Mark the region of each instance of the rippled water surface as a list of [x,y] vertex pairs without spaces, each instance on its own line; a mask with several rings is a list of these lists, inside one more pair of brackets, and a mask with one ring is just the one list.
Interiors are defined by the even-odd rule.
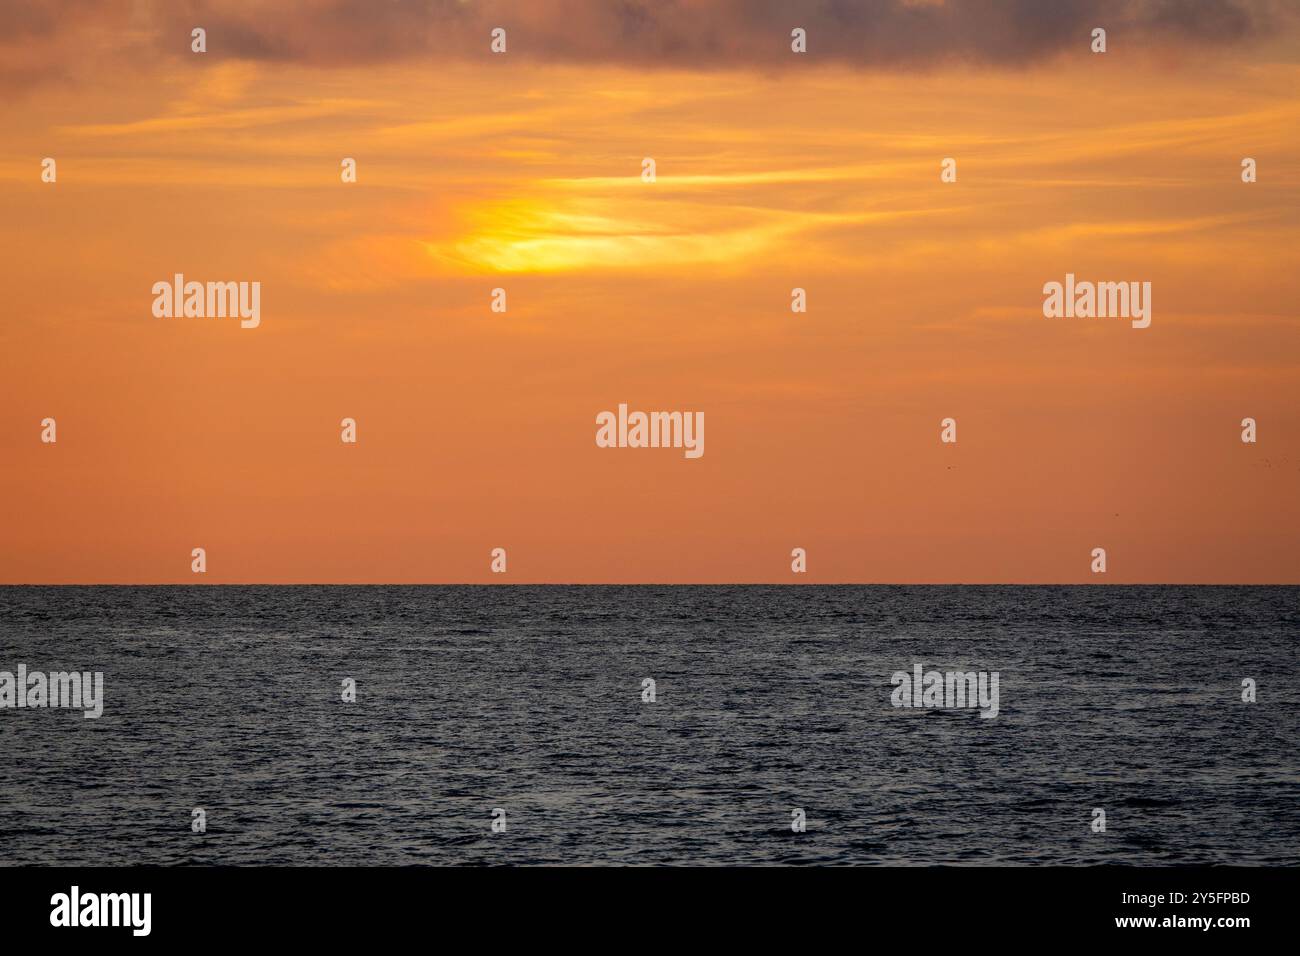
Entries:
[[[88,721],[78,711],[0,709],[0,861],[7,864],[830,863],[1300,863],[1300,653],[1300,587],[393,587],[0,587],[0,669],[103,671],[105,715]],[[989,721],[970,711],[908,710],[891,706],[892,673],[925,668],[998,671],[1001,714]],[[1258,681],[1258,703],[1241,702],[1241,680]],[[205,808],[207,833],[191,833],[191,810]],[[506,809],[507,832],[490,832],[493,808]],[[792,809],[806,810],[807,833],[791,832]],[[1107,832],[1091,832],[1093,808],[1106,810]],[[356,680],[357,702],[340,699],[344,678]],[[656,681],[656,702],[640,700],[645,677]]]

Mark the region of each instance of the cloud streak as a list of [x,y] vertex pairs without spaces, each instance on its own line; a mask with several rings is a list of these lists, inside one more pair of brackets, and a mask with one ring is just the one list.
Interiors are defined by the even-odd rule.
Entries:
[[[88,5],[39,0],[10,0],[0,8],[0,80],[11,85],[33,84],[60,68],[40,53],[63,44],[65,57],[108,50],[126,58],[187,55],[191,29],[201,25],[208,33],[209,58],[332,67],[427,59],[434,70],[439,61],[487,58],[490,30],[507,28],[511,60],[692,69],[773,69],[824,62],[868,70],[924,69],[962,63],[987,68],[1019,68],[1071,50],[1086,52],[1091,28],[1104,25],[1112,42],[1132,48],[1230,48],[1295,30],[1296,9],[1282,0],[792,0],[488,0],[309,0],[289,5],[272,0],[162,2],[155,0]],[[808,32],[808,57],[796,60],[790,52],[790,30],[798,25]]]

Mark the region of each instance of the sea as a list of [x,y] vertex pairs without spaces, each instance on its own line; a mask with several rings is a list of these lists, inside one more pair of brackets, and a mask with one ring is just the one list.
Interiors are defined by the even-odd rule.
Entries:
[[[1202,586],[803,586],[0,586],[0,672],[102,672],[103,715],[93,719],[72,708],[0,707],[0,865],[779,865],[1300,864],[1300,587]],[[897,707],[897,676],[916,669],[998,674],[998,715],[984,718],[975,707]]]

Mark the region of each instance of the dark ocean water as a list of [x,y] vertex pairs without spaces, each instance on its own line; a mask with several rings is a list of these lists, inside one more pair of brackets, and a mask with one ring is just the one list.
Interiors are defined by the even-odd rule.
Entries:
[[[0,669],[104,671],[105,715],[86,721],[79,711],[0,709],[0,862],[7,864],[676,864],[1190,863],[1295,864],[1300,861],[1300,587],[483,587],[0,587]],[[890,676],[919,662],[928,668],[999,671],[1000,716],[983,720],[972,711],[894,709]],[[1242,677],[1258,681],[1258,703],[1241,702]],[[206,809],[207,833],[191,833],[191,810]],[[491,832],[492,809],[506,809],[507,832]],[[806,810],[807,833],[791,832],[792,809]],[[1106,810],[1107,833],[1091,832],[1092,809]],[[343,678],[356,679],[358,701],[341,701]],[[644,677],[656,680],[657,702],[641,702]]]

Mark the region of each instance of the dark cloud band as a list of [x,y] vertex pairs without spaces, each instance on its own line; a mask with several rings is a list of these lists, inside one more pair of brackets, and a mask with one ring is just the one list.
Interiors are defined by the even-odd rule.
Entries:
[[807,30],[809,59],[868,69],[924,68],[958,63],[1013,69],[1072,49],[1086,51],[1090,30],[1105,26],[1113,45],[1122,38],[1125,47],[1228,47],[1294,27],[1296,7],[1285,0],[512,0],[245,0],[165,0],[92,4],[71,0],[9,0],[0,7],[0,44],[52,42],[64,33],[93,25],[102,42],[104,32],[118,31],[130,52],[185,53],[193,26],[206,28],[212,57],[344,66],[426,57],[435,61],[486,56],[491,29],[505,27],[511,56],[532,60],[696,69],[773,68],[791,65],[790,30],[797,26]]

